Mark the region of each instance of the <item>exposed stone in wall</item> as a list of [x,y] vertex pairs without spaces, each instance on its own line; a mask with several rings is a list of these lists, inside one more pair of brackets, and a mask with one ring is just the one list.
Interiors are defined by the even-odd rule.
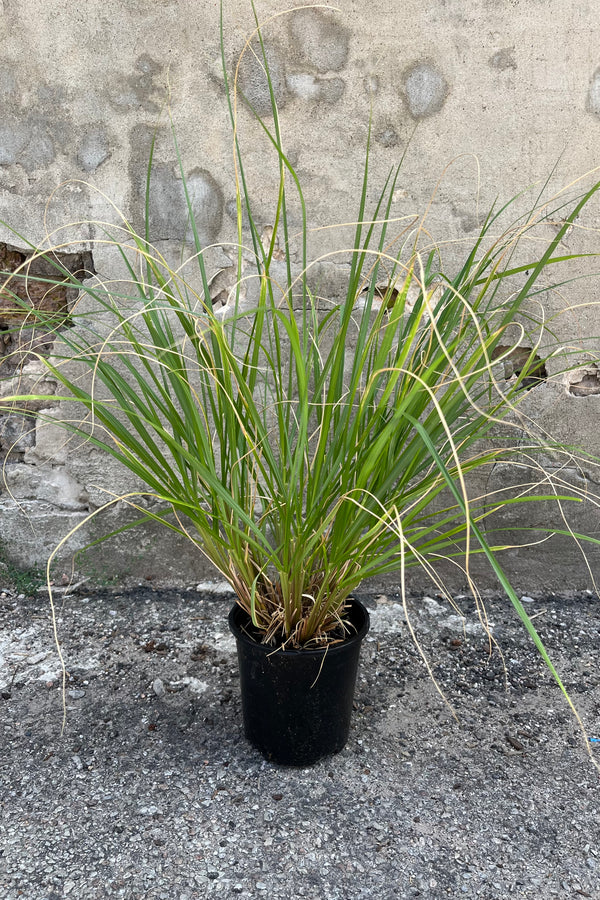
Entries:
[[[40,399],[27,402],[27,409],[32,411],[39,410],[49,405],[48,399],[56,393],[56,382],[48,373],[47,369],[36,356],[30,361],[23,361],[24,354],[22,349],[18,352],[14,352],[9,356],[0,357],[0,405],[3,397],[8,397],[20,394],[37,394]],[[52,341],[48,340],[38,352],[50,353],[52,346]]]
[[448,86],[444,77],[433,63],[425,61],[414,65],[404,74],[404,88],[407,105],[411,116],[416,119],[426,118],[438,112],[444,104],[448,91]]
[[33,446],[24,453],[23,461],[32,466],[37,466],[49,464],[58,465],[64,465],[67,461],[70,450],[73,444],[74,438],[58,423],[62,418],[64,414],[58,406],[43,407],[38,412],[36,420],[35,442]]
[[[33,252],[0,241],[0,328],[18,325],[28,326],[31,321],[30,310],[38,310],[52,317],[54,325],[63,321],[68,317],[68,304],[76,299],[78,291],[68,285],[68,274],[62,276],[64,270],[80,278],[89,277],[94,274],[93,262],[91,253],[50,253],[45,257],[36,257]],[[62,279],[61,283],[49,284],[45,279]]]
[[[151,192],[149,212],[150,237],[152,241],[171,240],[192,243],[194,239],[190,222],[187,202],[181,178],[177,178],[177,166],[160,163],[153,166],[151,178]],[[195,168],[186,177],[186,184],[200,242],[204,245],[214,243],[221,228],[224,204],[223,193],[220,186],[209,172],[203,169]],[[145,198],[146,178],[145,173],[137,178],[137,199],[142,208]]]
[[[3,385],[7,383],[3,379],[19,377],[23,366],[36,359],[38,354],[49,356],[54,340],[54,334],[39,329],[4,325],[0,325],[0,377]],[[8,396],[8,391],[0,390],[0,395]]]
[[[0,242],[0,463],[5,465],[25,459],[36,452],[40,410],[55,391],[55,386],[38,359],[38,355],[48,356],[51,352],[57,330],[69,326],[69,307],[78,295],[78,290],[68,285],[68,273],[75,274],[80,278],[90,277],[94,271],[92,255],[88,252],[74,253],[51,253],[48,258],[36,258],[31,251]],[[40,399],[29,403],[2,407],[2,397],[30,393],[40,394]],[[66,270],[64,280],[57,284],[49,284],[45,279],[61,279],[62,270]],[[41,311],[44,315],[43,321],[36,318]]]
[[14,496],[22,500],[35,500],[57,505],[66,510],[85,510],[88,506],[88,496],[83,487],[72,477],[65,470],[64,466],[34,466],[17,463],[6,468],[5,473],[5,484]]
[[312,9],[302,9],[294,12],[290,18],[290,35],[293,47],[302,58],[319,72],[339,71],[346,65],[349,49],[349,31],[339,20],[328,15],[320,10]]
[[0,416],[0,451],[5,460],[7,456],[13,458],[21,456],[35,445],[35,423],[33,419],[22,415],[10,414]]

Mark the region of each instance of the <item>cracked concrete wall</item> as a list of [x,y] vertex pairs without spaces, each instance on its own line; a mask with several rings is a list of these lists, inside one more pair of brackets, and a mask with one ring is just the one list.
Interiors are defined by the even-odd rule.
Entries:
[[[374,0],[366,5],[340,0],[340,11],[305,8],[281,17],[285,2],[258,3],[259,18],[274,17],[263,31],[286,145],[304,186],[311,226],[347,222],[355,218],[369,121],[373,137],[371,157],[372,186],[380,185],[408,147],[392,209],[397,217],[423,211],[447,165],[428,222],[433,236],[449,259],[476,234],[477,223],[496,197],[506,198],[553,173],[550,186],[565,185],[596,165],[600,125],[600,26],[591,3],[578,0],[444,0],[423,4],[412,0]],[[33,241],[79,239],[81,249],[92,249],[97,272],[110,279],[114,262],[101,243],[100,221],[116,221],[118,210],[140,227],[143,217],[146,166],[153,135],[156,141],[150,212],[151,235],[164,253],[175,260],[191,236],[165,105],[170,104],[202,240],[219,245],[208,256],[222,300],[230,290],[228,242],[235,241],[235,197],[231,137],[221,75],[218,4],[201,4],[187,0],[91,0],[77,7],[66,0],[3,0],[0,6],[0,217]],[[55,386],[30,362],[20,376],[49,397],[37,420],[0,419],[0,449],[7,458],[5,486],[0,496],[1,538],[13,559],[24,564],[42,563],[57,541],[103,502],[102,487],[125,492],[132,481],[89,446],[68,438],[51,420],[65,411],[51,401]],[[172,536],[129,532],[88,556],[90,572],[125,578],[188,582],[207,575],[200,553]],[[594,352],[585,352],[568,383],[550,380],[535,386],[528,401],[535,419],[598,452],[600,400]],[[536,589],[531,577],[547,586],[580,588],[590,583],[580,552],[552,543],[516,553],[507,561],[524,591]],[[259,224],[271,226],[278,172],[267,140],[242,104],[238,123]],[[248,0],[224,0],[226,51],[230,73],[253,26]],[[269,115],[268,93],[261,68],[249,53],[240,71],[240,85],[259,114]],[[584,306],[558,327],[565,342],[600,332],[598,315]],[[334,294],[342,288],[348,268],[334,255],[313,269],[320,291]],[[119,506],[80,530],[69,546],[80,546],[117,525],[129,511]],[[349,233],[331,230],[316,233],[310,251],[322,256],[348,243]],[[570,289],[568,303],[594,301],[595,283],[582,282]],[[598,209],[589,208],[583,225],[589,235],[600,223]],[[588,507],[587,529],[598,531],[598,516]],[[545,297],[550,315],[567,300]],[[0,226],[0,240],[15,245],[14,235]],[[292,228],[300,222],[298,211],[292,210]],[[83,232],[70,224],[89,221]],[[499,469],[493,485],[505,483]]]

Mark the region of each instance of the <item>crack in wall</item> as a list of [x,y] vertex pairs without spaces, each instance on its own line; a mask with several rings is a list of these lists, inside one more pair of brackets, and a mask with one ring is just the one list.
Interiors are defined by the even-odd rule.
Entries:
[[529,390],[547,381],[548,375],[544,361],[534,352],[532,347],[524,346],[513,347],[502,345],[497,345],[492,355],[493,360],[500,360],[504,366],[504,379],[509,382],[512,378],[521,379],[518,389]]
[[586,397],[600,394],[600,370],[595,363],[590,366],[576,371],[570,374],[567,386],[567,391],[571,396],[580,397]]

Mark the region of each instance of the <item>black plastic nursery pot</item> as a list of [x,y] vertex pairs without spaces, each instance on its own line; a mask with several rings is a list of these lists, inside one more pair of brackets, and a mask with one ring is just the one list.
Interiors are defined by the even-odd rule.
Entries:
[[342,750],[348,739],[361,643],[369,629],[369,616],[365,606],[352,598],[345,617],[351,627],[347,640],[324,649],[283,650],[259,643],[248,632],[251,617],[236,604],[229,614],[229,625],[237,643],[243,718],[246,737],[269,760],[284,765],[304,766]]

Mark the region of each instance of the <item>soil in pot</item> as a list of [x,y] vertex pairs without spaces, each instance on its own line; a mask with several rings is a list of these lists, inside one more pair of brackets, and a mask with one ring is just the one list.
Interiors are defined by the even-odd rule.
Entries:
[[257,642],[251,635],[252,629],[249,615],[237,605],[230,612],[229,625],[237,643],[245,737],[268,759],[279,764],[300,766],[312,764],[321,758],[340,751],[345,745],[348,738],[361,643],[369,628],[369,616],[365,607],[357,600],[351,598],[345,618],[349,625],[349,636],[342,642],[318,649],[283,650]]

